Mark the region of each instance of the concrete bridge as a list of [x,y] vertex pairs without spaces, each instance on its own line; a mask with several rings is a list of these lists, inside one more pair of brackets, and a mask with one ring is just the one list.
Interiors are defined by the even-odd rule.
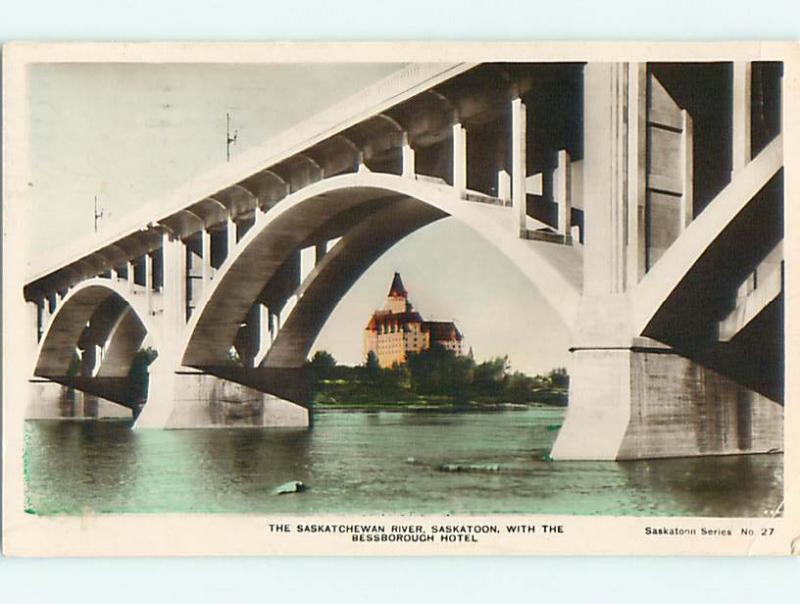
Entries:
[[[63,384],[133,408],[137,427],[190,428],[223,425],[307,425],[309,419],[303,365],[314,341],[337,302],[382,253],[416,229],[450,215],[500,250],[540,292],[572,333],[569,409],[553,451],[555,459],[616,459],[761,452],[783,448],[783,157],[781,130],[781,63],[517,63],[499,64],[414,64],[258,148],[242,154],[163,199],[145,205],[101,243],[82,244],[33,270],[24,289],[37,348],[32,373],[40,398],[51,384]],[[141,348],[156,348],[147,401],[136,399],[129,376]]]

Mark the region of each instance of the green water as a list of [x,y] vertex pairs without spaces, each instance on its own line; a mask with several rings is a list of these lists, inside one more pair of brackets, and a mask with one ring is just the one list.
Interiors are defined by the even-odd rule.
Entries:
[[[782,499],[783,456],[765,455],[627,462],[552,462],[545,459],[563,419],[564,409],[545,407],[493,412],[317,412],[312,430],[249,429],[225,430],[132,431],[127,421],[26,421],[26,491],[28,510],[40,514],[195,512],[262,513],[373,513],[458,514],[513,513],[633,515],[770,516]],[[290,495],[272,495],[274,487],[291,480],[302,480],[310,489]]]

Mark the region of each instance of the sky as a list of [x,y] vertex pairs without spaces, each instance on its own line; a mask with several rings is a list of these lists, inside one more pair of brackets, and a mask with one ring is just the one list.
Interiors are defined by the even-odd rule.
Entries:
[[[103,211],[99,234],[133,210],[225,161],[226,112],[239,135],[231,155],[243,152],[401,68],[401,64],[181,64],[34,64],[29,74],[31,137],[31,255],[43,248],[52,250],[93,233],[94,196]],[[353,287],[336,308],[311,351],[329,350],[340,363],[361,363],[363,329],[372,311],[382,306],[394,272],[400,271],[413,304],[426,320],[454,320],[465,337],[465,351],[471,347],[478,361],[507,354],[514,369],[536,374],[567,364],[568,331],[526,278],[490,244],[455,219],[447,218],[428,226],[405,238],[380,258]]]

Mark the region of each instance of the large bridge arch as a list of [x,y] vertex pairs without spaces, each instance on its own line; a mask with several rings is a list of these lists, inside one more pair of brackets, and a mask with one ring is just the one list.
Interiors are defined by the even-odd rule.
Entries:
[[35,355],[34,376],[50,378],[62,378],[67,376],[74,352],[89,322],[101,306],[111,301],[116,301],[117,312],[107,318],[107,324],[104,328],[107,338],[107,364],[102,365],[98,374],[102,377],[124,377],[130,368],[133,358],[146,336],[150,336],[156,349],[160,349],[160,339],[158,330],[146,312],[140,308],[143,303],[130,294],[127,283],[103,278],[94,278],[77,285],[61,300],[55,313],[46,327]]
[[[243,237],[220,268],[208,291],[204,293],[187,326],[179,354],[181,365],[200,367],[224,364],[232,342],[252,305],[289,256],[304,242],[327,224],[351,212],[353,233],[316,271],[317,292],[301,291],[301,308],[308,309],[313,299],[318,303],[327,295],[325,318],[353,282],[387,249],[414,230],[448,214],[463,223],[496,247],[527,277],[566,325],[572,328],[580,294],[582,261],[580,248],[522,239],[513,235],[512,212],[507,208],[465,200],[446,184],[399,176],[361,171],[319,181],[287,197],[264,216]],[[331,279],[325,265],[339,269],[355,261],[357,265],[356,273]],[[324,320],[294,333],[305,343],[324,324]],[[280,366],[297,365],[297,346],[289,356],[280,361],[274,353],[271,362]],[[335,288],[325,293],[322,283]],[[296,308],[292,313],[299,317],[303,311]],[[381,222],[381,210],[388,218]]]

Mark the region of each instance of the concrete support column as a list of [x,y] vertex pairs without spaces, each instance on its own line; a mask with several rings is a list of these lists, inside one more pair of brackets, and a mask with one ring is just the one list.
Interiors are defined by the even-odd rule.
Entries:
[[41,321],[41,328],[43,334],[47,329],[51,316],[48,296],[42,299],[41,315],[40,313]]
[[177,337],[185,320],[187,301],[187,273],[185,244],[180,238],[172,239],[168,234],[164,234],[162,244],[163,248],[163,279],[164,333]]
[[258,225],[265,219],[267,211],[263,209],[259,202],[254,209],[254,225]]
[[359,151],[357,155],[357,173],[369,172],[370,171],[366,164],[365,165],[365,160],[363,151]]
[[28,317],[29,333],[33,332],[33,343],[35,347],[40,340],[40,334],[42,331],[42,326],[40,322],[40,306],[38,302],[30,302],[25,305],[28,312]]
[[314,268],[316,263],[316,246],[309,246],[300,250],[300,255],[299,282],[302,283]]
[[526,176],[526,145],[527,135],[526,130],[527,114],[525,105],[521,98],[516,98],[511,101],[512,145],[512,205],[513,209],[512,230],[513,235],[517,237],[521,236],[526,228],[527,207]]
[[693,121],[688,113],[685,109],[681,111],[682,130],[681,141],[681,155],[683,159],[681,174],[683,191],[681,198],[681,219],[680,226],[682,231],[686,228],[693,219],[693,187],[694,183],[693,160]]
[[511,177],[505,169],[500,169],[497,174],[497,195],[504,203],[505,206],[511,201],[512,197],[511,188],[512,190],[511,181]]
[[584,295],[601,296],[624,293],[626,281],[626,214],[628,210],[627,172],[628,150],[628,118],[627,111],[628,65],[623,63],[588,63],[584,69],[584,161],[583,190],[589,192],[584,198],[584,247]]
[[94,355],[95,363],[92,369],[91,373],[91,377],[95,377],[98,375],[103,359],[104,349],[101,345],[95,344],[92,346]]
[[452,127],[453,167],[453,186],[457,194],[462,197],[467,187],[467,137],[465,128],[459,123],[455,123]]
[[126,265],[128,289],[131,294],[134,290],[135,285],[134,274],[135,274],[133,262],[129,260]]
[[297,295],[291,295],[287,300],[283,307],[280,311],[279,321],[281,325],[285,324],[292,312],[296,305],[298,301]]
[[646,195],[647,177],[646,173],[647,159],[647,67],[645,63],[630,63],[628,81],[628,137],[627,141],[628,157],[627,169],[629,174],[627,195],[628,199],[627,231],[628,251],[626,258],[626,285],[631,286],[639,281],[646,271],[647,252],[646,247]]
[[229,216],[227,220],[226,226],[227,230],[226,234],[227,242],[227,257],[230,257],[237,243],[237,225],[233,217]]
[[327,253],[331,251],[342,238],[341,236],[330,240],[326,241],[324,245],[325,249],[325,253]]
[[151,314],[153,310],[152,305],[153,275],[153,256],[149,253],[145,255],[145,279],[146,301],[147,312]]
[[315,244],[315,266],[320,262],[328,250],[327,246],[327,242],[323,242]]
[[100,367],[102,358],[102,348],[96,344],[87,344],[85,348],[81,349],[81,359],[80,374],[85,377],[96,377]]
[[569,155],[566,150],[560,150],[557,155],[557,165],[554,182],[554,195],[557,206],[557,229],[558,233],[566,237],[570,235],[571,225],[571,182],[570,175],[571,167]]
[[211,250],[211,232],[206,228],[201,233],[201,244],[202,266],[202,278],[205,291],[212,277]]
[[408,178],[415,178],[415,152],[409,143],[408,134],[404,132],[403,136],[402,153],[402,176]]
[[259,330],[258,337],[258,352],[256,358],[259,359],[263,359],[272,343],[272,335],[270,331],[270,317],[269,310],[265,305],[258,303],[258,326]]
[[751,160],[751,62],[733,62],[733,83],[732,140],[732,171],[734,175]]

